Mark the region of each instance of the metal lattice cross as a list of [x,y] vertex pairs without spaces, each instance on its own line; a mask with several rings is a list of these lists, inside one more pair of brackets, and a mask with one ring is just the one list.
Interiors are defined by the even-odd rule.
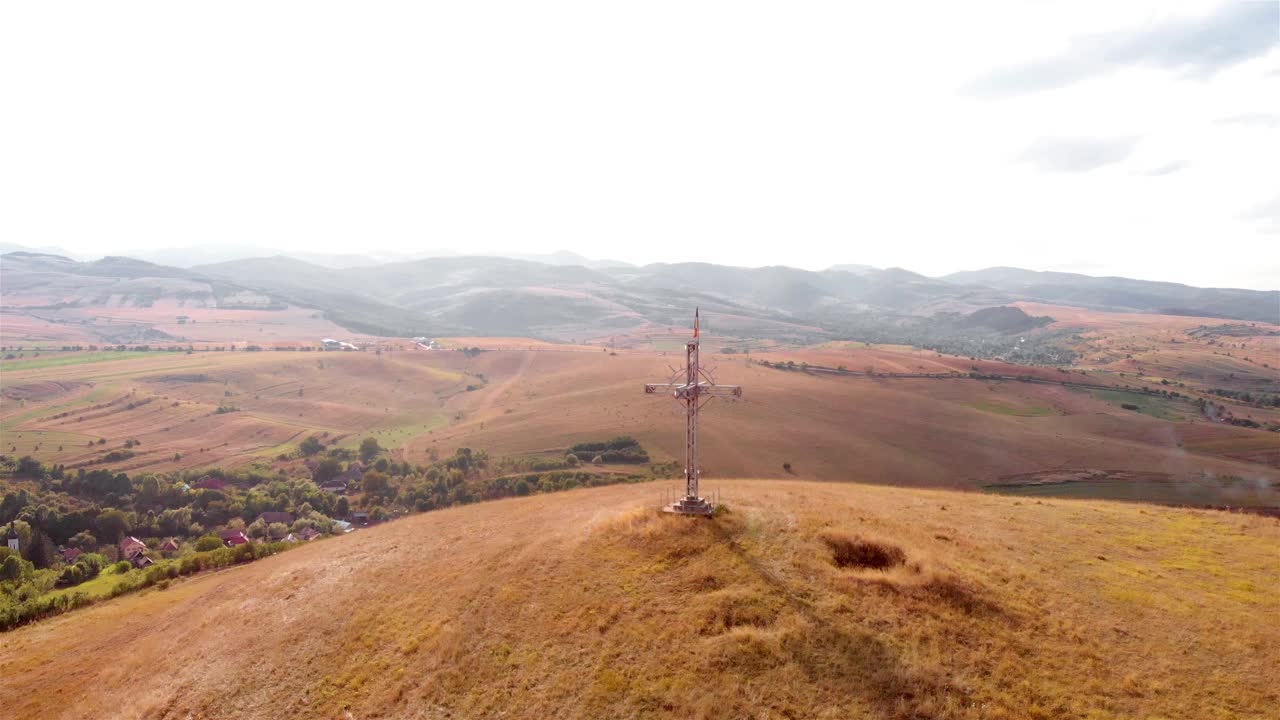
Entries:
[[714,397],[742,397],[742,386],[718,385],[709,374],[699,366],[699,313],[696,309],[693,339],[686,344],[686,364],[683,369],[675,370],[669,382],[645,384],[646,394],[670,393],[673,398],[685,405],[686,413],[685,496],[665,509],[667,511],[687,514],[708,515],[715,510],[699,493],[699,478],[697,429],[699,408]]

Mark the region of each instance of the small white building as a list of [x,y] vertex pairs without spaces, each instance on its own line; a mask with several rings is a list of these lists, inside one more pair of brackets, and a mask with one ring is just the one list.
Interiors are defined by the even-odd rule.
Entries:
[[7,535],[7,547],[16,552],[20,552],[20,538],[13,523],[11,521]]

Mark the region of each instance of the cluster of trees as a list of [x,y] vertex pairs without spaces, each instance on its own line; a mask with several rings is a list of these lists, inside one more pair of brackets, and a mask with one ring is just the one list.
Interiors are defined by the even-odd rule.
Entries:
[[[772,362],[763,359],[760,364],[765,367],[773,368],[783,370],[807,370],[809,366],[807,362],[802,362],[798,364],[792,360]],[[842,371],[846,369],[842,365],[839,369]]]
[[[298,452],[302,460],[271,469],[259,467],[139,474],[46,466],[29,457],[0,456],[0,485],[0,529],[15,528],[22,552],[0,549],[0,629],[92,602],[75,587],[105,573],[125,575],[113,585],[112,595],[205,569],[246,561],[283,548],[282,537],[310,528],[323,534],[338,531],[334,518],[350,518],[355,510],[366,511],[372,521],[478,501],[665,477],[677,470],[672,463],[651,466],[648,473],[622,474],[586,470],[572,451],[559,458],[523,458],[494,461],[486,452],[465,447],[422,466],[389,458],[374,438],[366,438],[356,449],[327,447],[319,436],[305,439]],[[572,448],[603,462],[646,462],[649,456],[634,438],[621,437],[602,442],[581,444]],[[128,535],[146,542],[157,565],[136,571],[118,555],[119,542]],[[224,549],[217,529],[239,529],[260,542]],[[340,475],[349,480],[345,495],[321,491],[317,483]],[[180,548],[166,559],[156,550],[167,537],[177,540]],[[265,521],[263,512],[290,512],[292,524]],[[67,563],[58,548],[76,548],[83,554]]]
[[[83,555],[60,572],[53,570],[35,571],[28,562],[24,568],[7,547],[0,550],[0,632],[46,617],[90,604],[98,600],[153,586],[166,587],[172,579],[207,570],[231,566],[279,553],[293,546],[286,543],[258,543],[226,548],[219,541],[218,548],[188,554],[176,559],[162,560],[144,569],[133,569],[128,562],[122,561],[108,565],[102,555],[82,561]],[[57,584],[76,584],[63,582],[64,578],[77,576],[92,570],[93,574],[108,573],[120,576],[107,593],[95,596],[82,591],[48,592]],[[17,580],[8,578],[9,568],[15,565],[20,568]]]
[[650,459],[647,453],[637,440],[629,436],[619,436],[606,441],[581,443],[571,446],[570,451],[576,458],[585,458],[589,457],[592,463],[648,463]]
[[562,456],[556,457],[546,457],[538,456],[503,459],[503,469],[509,472],[544,472],[579,468],[581,462],[579,457],[570,451]]
[[[945,354],[986,359],[996,359],[1020,364],[1044,366],[1069,366],[1079,357],[1075,349],[1083,340],[1075,330],[1045,331],[1017,334],[972,324],[956,313],[940,313],[931,317],[839,314],[825,319],[823,325],[831,330],[834,338],[868,343],[905,345]],[[1042,325],[1045,318],[1030,318]]]
[[1254,405],[1258,407],[1280,407],[1280,394],[1257,392],[1242,391],[1219,388],[1212,388],[1207,391],[1217,396],[1236,400]]
[[1202,398],[1197,398],[1195,402],[1198,409],[1204,416],[1212,420],[1236,426],[1254,429],[1263,429],[1268,431],[1280,433],[1280,423],[1268,422],[1264,423],[1248,418],[1235,417],[1225,405],[1215,403]]
[[[58,564],[55,546],[76,547],[87,553],[101,551],[110,556],[115,546],[126,534],[157,544],[167,537],[190,543],[219,528],[245,529],[262,537],[283,536],[278,528],[254,525],[258,516],[267,511],[289,512],[296,518],[283,534],[310,528],[323,533],[333,531],[333,518],[345,516],[349,510],[348,499],[323,492],[308,478],[251,470],[241,471],[219,470],[162,474],[145,473],[132,477],[122,472],[80,469],[72,474],[59,466],[46,466],[26,457],[16,461],[0,455],[0,472],[35,482],[11,488],[0,499],[0,525],[13,524],[21,536],[22,556],[40,570]],[[222,480],[222,489],[194,487],[208,477]]]
[[351,450],[340,448],[325,449],[321,438],[308,438],[299,449],[309,459],[314,481],[322,483],[334,477],[360,477],[346,486],[350,509],[366,511],[375,520],[410,512],[421,512],[479,501],[622,482],[642,481],[668,476],[668,465],[652,466],[647,474],[602,473],[584,469],[579,458],[588,455],[599,462],[646,462],[649,456],[634,438],[622,437],[600,443],[582,443],[560,458],[529,457],[494,460],[483,450],[460,447],[450,456],[433,459],[429,464],[418,465],[390,460],[372,437],[361,442],[358,460]]

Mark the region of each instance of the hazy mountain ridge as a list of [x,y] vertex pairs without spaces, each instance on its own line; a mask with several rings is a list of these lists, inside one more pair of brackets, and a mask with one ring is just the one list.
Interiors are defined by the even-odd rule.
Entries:
[[1120,277],[1097,277],[1072,273],[1036,271],[1007,267],[994,267],[976,271],[965,271],[943,276],[943,280],[959,284],[984,286],[1015,294],[1024,299],[1063,304],[1072,304],[1107,310],[1123,310],[1182,315],[1197,315],[1274,323],[1280,321],[1280,291],[1262,291],[1226,288],[1200,288],[1177,283],[1139,280]]
[[[814,337],[814,331],[841,338],[872,320],[883,329],[929,317],[953,318],[957,328],[1018,334],[1045,324],[1007,315],[995,323],[957,320],[967,314],[1021,300],[1084,306],[1097,309],[1201,315],[1252,321],[1280,322],[1280,291],[1198,288],[1172,283],[995,268],[932,278],[899,268],[810,271],[782,266],[748,268],[695,262],[595,268],[489,256],[436,257],[338,269],[282,255],[234,260],[182,269],[117,255],[85,263],[54,255],[20,252],[3,255],[4,305],[124,303],[146,305],[166,296],[207,306],[281,308],[285,303],[320,309],[334,321],[355,331],[391,335],[524,335],[557,339],[597,337],[647,326],[663,326],[681,322],[691,301],[733,320],[737,332],[782,338]],[[40,301],[15,301],[20,294]],[[559,253],[560,261],[576,257]]]

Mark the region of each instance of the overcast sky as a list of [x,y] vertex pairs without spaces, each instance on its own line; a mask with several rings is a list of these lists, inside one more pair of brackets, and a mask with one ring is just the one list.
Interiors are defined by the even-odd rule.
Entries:
[[539,253],[562,249],[634,262],[702,260],[739,265],[785,264],[815,270],[839,262],[901,267],[933,275],[1000,264],[1167,280],[1199,285],[1280,289],[1280,2],[1174,3],[734,2],[239,2],[166,2],[8,2],[0,10],[0,241],[90,253],[221,243],[322,252],[453,250]]

